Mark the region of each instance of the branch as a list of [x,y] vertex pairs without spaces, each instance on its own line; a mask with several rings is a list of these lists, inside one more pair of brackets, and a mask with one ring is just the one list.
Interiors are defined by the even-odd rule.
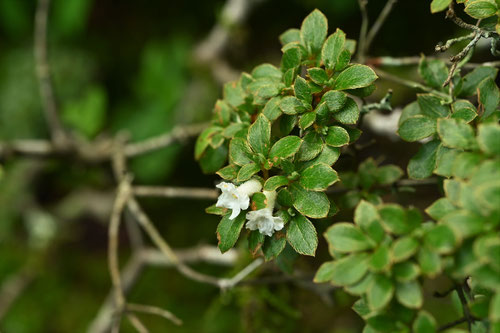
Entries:
[[[126,295],[132,288],[146,265],[166,267],[173,267],[173,263],[169,260],[159,251],[155,249],[142,249],[133,253],[131,258],[122,271],[121,275],[122,287],[122,292]],[[238,258],[237,252],[233,249],[222,255],[217,247],[209,246],[200,246],[195,248],[179,250],[175,251],[178,258],[185,263],[206,262],[212,264],[224,266],[229,266],[234,264]],[[110,291],[101,306],[96,316],[89,326],[87,332],[92,333],[102,333],[109,332],[113,316],[114,302],[114,293]]]
[[366,41],[365,52],[368,52],[370,48],[371,44],[389,15],[393,7],[398,0],[388,0],[379,15],[375,22],[368,33]]
[[124,153],[126,157],[132,157],[143,154],[163,148],[172,144],[176,142],[181,141],[193,136],[196,136],[204,130],[209,124],[207,123],[202,123],[200,124],[196,124],[180,126],[175,127],[168,133],[142,141],[136,143],[132,143],[128,144],[124,147]]
[[140,197],[142,196],[151,197],[180,198],[185,199],[205,199],[209,200],[216,199],[219,194],[217,190],[208,188],[186,188],[182,187],[152,186],[133,186],[133,195]]
[[367,49],[366,44],[367,34],[369,21],[368,17],[367,8],[368,0],[358,0],[358,4],[361,12],[362,20],[360,30],[359,43],[357,57],[357,62],[364,63]]
[[174,324],[179,326],[182,325],[182,320],[181,320],[173,314],[170,312],[161,308],[149,305],[136,304],[132,303],[127,303],[126,307],[126,311],[137,312],[151,314],[160,316],[164,318],[173,322]]
[[0,320],[3,318],[11,306],[15,301],[23,292],[29,285],[33,280],[35,275],[30,264],[29,263],[18,272],[8,277],[1,287],[0,292]]
[[[421,57],[416,56],[404,57],[387,57],[378,57],[370,58],[365,62],[369,65],[377,67],[382,66],[408,66],[417,65],[421,62]],[[471,69],[483,66],[500,67],[500,61],[490,61],[492,62],[478,63],[467,63],[462,67],[466,68]],[[443,61],[448,64],[451,64],[451,61],[447,58],[441,58],[429,56],[424,57],[429,60],[433,60],[435,59]]]
[[34,41],[34,54],[36,71],[43,108],[48,125],[50,130],[52,141],[56,146],[63,147],[68,146],[69,140],[62,126],[57,111],[57,107],[54,95],[47,54],[47,28],[48,16],[50,4],[50,0],[38,0],[35,16]]
[[456,326],[465,322],[467,322],[467,318],[464,317],[459,319],[444,325],[438,328],[438,332],[444,331],[448,329]]

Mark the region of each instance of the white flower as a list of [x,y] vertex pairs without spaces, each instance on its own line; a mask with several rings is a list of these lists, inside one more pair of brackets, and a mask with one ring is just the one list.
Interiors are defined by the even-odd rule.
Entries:
[[246,228],[252,230],[256,230],[258,229],[260,233],[268,236],[272,236],[275,230],[276,231],[282,230],[284,226],[284,222],[282,218],[273,216],[273,211],[275,203],[276,195],[276,191],[263,191],[267,199],[267,207],[256,211],[252,211],[247,213],[246,217],[248,221],[246,224]]
[[274,232],[283,229],[284,225],[284,220],[280,217],[274,217],[272,214],[272,209],[266,207],[262,209],[255,211],[248,212],[246,216],[248,220],[246,224],[246,228],[252,230],[257,230],[261,233],[268,236],[272,236]]
[[227,208],[232,210],[230,217],[231,220],[235,218],[240,214],[241,210],[245,210],[248,209],[250,201],[250,196],[255,193],[261,190],[262,187],[259,181],[255,180],[250,180],[237,187],[233,183],[222,182],[215,186],[220,189],[222,192],[217,201],[216,206],[217,207]]

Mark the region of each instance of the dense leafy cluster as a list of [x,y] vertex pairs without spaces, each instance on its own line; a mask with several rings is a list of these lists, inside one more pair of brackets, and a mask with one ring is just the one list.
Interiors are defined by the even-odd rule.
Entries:
[[[499,109],[500,99],[495,80],[497,70],[490,67],[479,67],[461,78],[457,75],[449,96],[441,86],[449,74],[445,64],[439,60],[428,61],[422,58],[420,71],[427,86],[436,90],[430,93],[418,95],[417,100],[403,110],[400,121],[399,134],[406,141],[415,141],[432,137],[409,163],[408,174],[415,179],[426,178],[434,174],[445,177],[443,184],[445,195],[430,206],[425,212],[435,220],[425,222],[420,212],[414,208],[405,209],[397,204],[373,204],[363,200],[356,207],[353,223],[336,223],[324,233],[334,260],[323,264],[316,275],[316,282],[328,282],[344,287],[347,292],[361,297],[353,308],[368,322],[364,332],[406,332],[412,327],[413,332],[437,332],[436,322],[432,315],[422,310],[416,313],[423,305],[423,278],[444,274],[459,285],[464,281],[470,290],[470,310],[476,319],[474,332],[498,332],[500,328],[500,141]],[[362,177],[366,162],[360,166],[358,177]],[[477,98],[478,108],[471,103],[470,98]]]
[[[257,230],[251,232],[249,239],[251,250],[255,252],[262,248],[267,259],[277,256],[288,242],[299,254],[314,255],[318,242],[315,228],[309,220],[324,218],[335,212],[336,208],[323,191],[339,180],[337,173],[332,167],[339,157],[341,148],[356,140],[362,132],[351,125],[356,124],[360,114],[359,106],[349,95],[367,96],[376,88],[373,84],[377,77],[372,69],[364,65],[349,63],[356,44],[347,38],[339,28],[327,38],[327,18],[316,9],[305,19],[300,29],[290,29],[280,36],[283,54],[280,68],[267,64],[256,66],[250,74],[244,72],[238,81],[228,83],[224,87],[224,98],[216,102],[212,124],[199,136],[195,149],[195,156],[206,173],[215,172],[225,180],[240,184],[251,179],[261,182],[263,190],[269,192],[277,191],[277,215],[285,222],[285,228],[267,239]],[[242,211],[238,217],[231,219],[227,208],[212,206],[206,211],[224,216],[218,227],[219,247],[223,252],[235,245],[245,221],[247,211]],[[261,191],[252,195],[251,209],[256,210],[267,208],[267,198]]]

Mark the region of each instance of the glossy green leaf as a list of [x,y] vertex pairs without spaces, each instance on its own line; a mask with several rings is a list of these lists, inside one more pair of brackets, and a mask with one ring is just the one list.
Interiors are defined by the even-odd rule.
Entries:
[[436,13],[444,10],[447,9],[452,0],[433,0],[431,3],[431,11],[432,13]]
[[337,63],[340,54],[344,48],[344,46],[346,39],[345,33],[341,30],[337,29],[335,33],[329,36],[325,42],[322,49],[321,56],[323,62],[326,68],[332,70],[334,69]]
[[297,155],[299,161],[307,161],[312,159],[316,157],[323,149],[324,144],[323,141],[318,133],[310,131],[303,137],[303,141],[300,147],[298,153],[298,157]]
[[449,106],[445,105],[442,100],[434,95],[430,94],[419,94],[417,97],[417,102],[419,106],[421,114],[425,116],[430,118],[435,119],[448,116],[450,112]]
[[330,203],[325,193],[321,192],[309,191],[305,189],[299,184],[293,183],[290,187],[291,192],[294,199],[293,206],[301,213],[306,216],[313,218],[323,218],[327,216],[330,207]]
[[409,177],[415,179],[424,179],[432,175],[433,170],[435,169],[436,163],[436,158],[437,150],[440,144],[440,140],[434,140],[425,144],[421,147],[419,151],[410,161],[408,165],[407,170]]
[[353,89],[360,88],[368,86],[374,82],[378,78],[374,71],[370,67],[363,65],[352,65],[341,72],[336,78],[334,86],[336,90],[340,90]]
[[393,296],[395,287],[393,283],[387,276],[379,274],[375,276],[371,286],[369,288],[367,294],[367,298],[369,307],[373,310],[379,310],[384,308],[389,303]]
[[242,166],[249,163],[253,162],[251,158],[252,153],[248,145],[246,140],[242,138],[235,138],[231,140],[229,148],[229,155],[232,162],[237,165]]
[[218,246],[221,252],[223,253],[227,251],[233,247],[239,237],[242,227],[245,222],[245,218],[246,214],[242,211],[236,218],[232,220],[229,218],[230,214],[224,216],[219,224],[217,228],[217,232]]
[[339,126],[331,126],[328,130],[327,137],[326,135],[325,140],[326,144],[335,147],[341,147],[346,145],[349,144],[349,140],[350,140],[348,132],[343,128]]
[[413,237],[409,236],[405,236],[400,238],[393,243],[392,248],[392,254],[394,262],[401,262],[406,260],[412,256],[417,252],[419,246],[419,242]]
[[465,12],[472,17],[478,19],[482,19],[487,18],[496,14],[498,7],[494,0],[470,0],[466,2]]
[[408,118],[399,126],[398,133],[401,138],[406,141],[412,142],[420,140],[428,137],[432,135],[436,132],[436,120],[427,117],[422,115],[417,115]]
[[435,319],[428,312],[424,311],[420,311],[417,316],[417,317],[413,323],[412,329],[413,328],[413,333],[436,333],[437,331],[437,325]]
[[254,174],[258,173],[261,169],[259,165],[255,163],[248,163],[241,167],[237,175],[237,180],[238,182],[242,182],[250,179]]
[[306,255],[314,256],[318,243],[317,235],[316,230],[313,224],[305,217],[300,214],[296,214],[290,221],[288,224],[286,236],[288,243],[293,247],[295,251],[301,254]]
[[423,297],[422,290],[419,283],[416,280],[412,281],[400,283],[397,283],[396,288],[396,297],[399,302],[403,305],[407,307],[412,309],[416,309],[421,307],[423,303]]
[[296,136],[287,136],[282,138],[275,143],[272,147],[269,153],[269,159],[274,163],[278,162],[280,158],[281,159],[287,158],[295,155],[298,151],[302,143],[302,139]]
[[311,90],[306,80],[300,76],[297,76],[297,77],[294,84],[294,92],[296,97],[301,100],[308,104],[311,104],[312,100],[312,95]]
[[351,285],[361,280],[366,273],[368,268],[367,261],[369,256],[365,253],[361,253],[357,254],[352,254],[337,260],[333,264],[331,268],[331,282],[335,285],[342,286],[346,286]]
[[[419,64],[419,72],[422,77],[427,85],[438,90],[441,90],[443,84],[448,76],[448,69],[444,61],[437,59],[428,59],[423,56]],[[431,4],[431,9],[432,11],[433,3],[437,2],[435,0]],[[450,0],[446,1],[450,3]]]
[[271,125],[269,120],[265,116],[261,114],[251,126],[250,126],[248,134],[248,142],[251,147],[255,152],[263,154],[266,157],[268,153],[270,148],[270,139]]
[[359,118],[360,112],[359,108],[355,101],[351,98],[347,98],[347,99],[343,107],[337,112],[333,114],[334,118],[338,121],[343,124],[356,124]]
[[315,191],[322,191],[339,180],[337,172],[328,165],[324,163],[317,163],[303,170],[300,177],[300,183],[305,189]]
[[332,248],[341,253],[345,253],[356,252],[372,249],[374,246],[373,242],[355,225],[350,223],[337,223],[332,226],[328,228],[324,235],[327,241]]
[[327,18],[318,10],[316,9],[306,17],[303,22],[301,26],[300,34],[302,43],[305,45],[309,53],[313,54],[317,54],[321,49],[327,35],[328,25]]
[[335,112],[341,110],[342,108],[345,104],[347,100],[347,96],[344,92],[331,90],[325,93],[322,97],[330,111]]

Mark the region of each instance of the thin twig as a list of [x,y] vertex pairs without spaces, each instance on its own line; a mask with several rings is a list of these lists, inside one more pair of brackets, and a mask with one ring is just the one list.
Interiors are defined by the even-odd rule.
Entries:
[[128,144],[124,147],[124,153],[126,157],[132,157],[157,150],[165,147],[171,145],[171,144],[197,135],[203,131],[208,125],[208,123],[203,123],[199,124],[194,124],[190,125],[176,126],[173,130],[168,133],[142,141],[136,143],[132,143]]
[[50,4],[50,0],[39,0],[37,5],[35,17],[34,40],[34,54],[40,94],[47,122],[50,130],[52,141],[56,146],[62,147],[68,145],[68,139],[60,121],[57,110],[57,105],[55,99],[47,54],[47,27]]
[[451,81],[460,60],[462,60],[477,43],[482,36],[481,33],[476,32],[473,37],[471,41],[467,44],[467,46],[463,48],[461,52],[460,52],[456,55],[451,57],[450,60],[452,62],[452,66],[451,67],[447,78],[443,84],[443,87],[447,86]]
[[461,285],[457,285],[456,287],[457,293],[461,302],[464,314],[464,316],[468,324],[468,328],[470,332],[471,330],[473,321],[474,322],[475,321],[473,317],[470,312],[464,292]]
[[474,38],[474,37],[476,33],[474,32],[464,36],[461,36],[447,40],[445,44],[439,43],[441,44],[436,45],[435,50],[437,52],[443,52],[447,50],[453,45],[456,43],[466,40],[470,40],[470,39]]
[[186,199],[205,199],[209,200],[216,199],[219,194],[217,190],[208,188],[196,188],[178,187],[156,186],[134,186],[133,191],[134,195],[139,197],[143,196],[152,197],[179,198]]
[[465,322],[467,322],[467,318],[463,317],[464,318],[461,318],[452,322],[446,324],[438,328],[439,333],[440,332],[456,326]]
[[366,44],[368,27],[369,21],[368,17],[367,8],[368,0],[358,0],[358,4],[360,9],[362,20],[360,30],[358,49],[357,58],[357,62],[364,63],[365,59],[366,51]]
[[399,0],[388,0],[385,5],[381,12],[369,31],[367,35],[365,50],[365,52],[368,52],[372,43],[376,36],[391,12],[393,7],[397,2]]
[[126,307],[126,311],[138,312],[143,313],[151,314],[160,316],[164,318],[173,322],[174,324],[179,326],[182,325],[182,320],[177,317],[169,311],[166,310],[155,306],[138,304],[132,303],[127,303]]
[[121,215],[125,206],[130,193],[130,185],[128,180],[124,179],[120,184],[117,193],[116,199],[113,206],[109,227],[108,254],[108,260],[109,270],[114,291],[116,316],[112,331],[118,333],[121,319],[121,313],[125,305],[125,297],[123,293],[118,260],[118,237]]
[[[376,57],[367,59],[366,63],[372,66],[377,66],[375,67],[384,66],[411,66],[418,65],[423,57],[416,56],[402,57],[383,57]],[[476,63],[468,63],[464,64],[463,68],[471,69],[483,66],[496,67],[500,67],[500,61],[490,61],[492,62]],[[424,57],[428,60],[435,60],[435,59],[443,61],[448,64],[452,64],[449,58],[441,58],[429,56]]]

